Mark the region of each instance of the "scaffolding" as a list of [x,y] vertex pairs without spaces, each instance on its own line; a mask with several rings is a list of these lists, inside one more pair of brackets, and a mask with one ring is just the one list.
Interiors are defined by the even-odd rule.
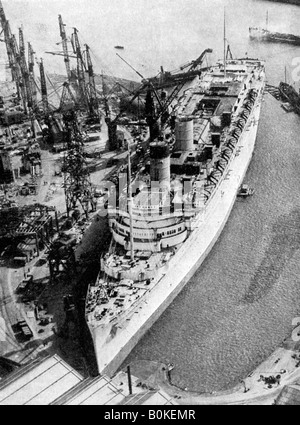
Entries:
[[[0,220],[1,224],[0,233],[0,239],[11,239],[17,241],[33,239],[35,243],[37,255],[39,255],[40,249],[42,247],[49,247],[52,239],[58,228],[58,218],[56,208],[39,204],[35,204],[30,206],[5,208],[0,211]],[[54,212],[54,216],[50,214]]]

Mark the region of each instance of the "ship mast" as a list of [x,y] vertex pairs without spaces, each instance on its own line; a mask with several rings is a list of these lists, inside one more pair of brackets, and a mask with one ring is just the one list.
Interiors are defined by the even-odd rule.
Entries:
[[287,82],[287,76],[286,67],[285,65],[284,72],[284,81],[286,85]]
[[131,175],[131,167],[130,148],[130,144],[128,139],[128,210],[130,221],[130,252],[132,262],[134,259],[134,245],[133,228],[132,207],[132,196]]
[[225,7],[224,9],[224,41],[223,39],[224,43],[224,78],[226,78],[226,22]]

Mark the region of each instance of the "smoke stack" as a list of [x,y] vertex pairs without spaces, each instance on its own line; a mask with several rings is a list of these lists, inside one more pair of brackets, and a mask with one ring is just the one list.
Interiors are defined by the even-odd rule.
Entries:
[[165,142],[154,142],[150,144],[150,173],[151,181],[160,183],[164,182],[168,184],[170,183],[170,153],[168,144]]

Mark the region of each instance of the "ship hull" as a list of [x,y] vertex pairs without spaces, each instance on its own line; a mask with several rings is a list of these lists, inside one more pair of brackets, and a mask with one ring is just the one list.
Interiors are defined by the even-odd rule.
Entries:
[[250,27],[250,39],[273,43],[280,43],[296,45],[300,45],[300,37],[296,36],[292,34],[287,34],[273,33],[266,30],[261,30],[251,29]]
[[242,183],[253,154],[255,143],[262,99],[262,87],[246,126],[236,146],[236,154],[230,163],[229,168],[209,203],[204,217],[199,216],[197,226],[190,236],[169,263],[168,270],[158,283],[144,298],[132,313],[131,317],[127,317],[124,321],[117,322],[117,326],[112,324],[89,326],[94,344],[99,372],[113,376],[134,347],[145,333],[157,320],[165,310],[174,300],[204,261],[218,239],[227,221],[233,207],[239,187]]

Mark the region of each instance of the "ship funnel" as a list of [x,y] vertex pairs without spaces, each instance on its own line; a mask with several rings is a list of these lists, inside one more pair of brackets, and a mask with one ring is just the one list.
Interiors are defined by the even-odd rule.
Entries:
[[194,137],[193,120],[194,119],[185,117],[186,118],[180,118],[176,120],[175,127],[175,151],[190,151],[194,150],[194,143],[193,141]]
[[169,184],[170,182],[170,153],[168,144],[165,142],[157,142],[159,141],[150,143],[150,177],[152,182],[164,183]]

